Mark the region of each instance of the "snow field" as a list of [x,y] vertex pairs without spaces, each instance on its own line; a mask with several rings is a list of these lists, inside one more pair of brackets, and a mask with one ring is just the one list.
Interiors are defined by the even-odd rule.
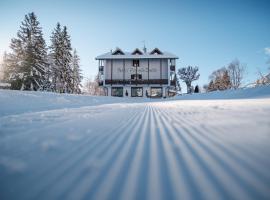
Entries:
[[[23,108],[17,110],[11,106],[0,109],[6,110],[0,117],[0,199],[155,199],[270,199],[270,144],[270,98],[215,100],[152,100],[133,100],[117,98],[72,96],[63,94],[63,98],[68,100],[74,104],[59,104],[52,100],[61,96],[51,94],[40,100],[41,107],[36,104],[27,105],[29,109]],[[24,92],[16,92],[17,96],[25,100],[29,98],[29,102],[37,97],[23,97]],[[0,99],[10,95],[1,90]],[[52,105],[46,104],[45,101],[51,101]],[[33,93],[39,96],[44,94]],[[33,111],[28,111],[31,106]]]

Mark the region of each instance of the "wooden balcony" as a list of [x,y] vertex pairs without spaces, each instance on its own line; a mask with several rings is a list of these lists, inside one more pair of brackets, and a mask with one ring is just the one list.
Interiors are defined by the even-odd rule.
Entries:
[[113,84],[114,85],[134,85],[147,84],[151,84],[164,85],[168,84],[168,79],[158,79],[142,80],[125,80],[116,79],[112,80],[105,80],[105,85]]

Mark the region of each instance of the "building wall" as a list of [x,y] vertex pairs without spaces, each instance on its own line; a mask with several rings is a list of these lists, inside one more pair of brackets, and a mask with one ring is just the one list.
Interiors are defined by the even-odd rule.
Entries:
[[[127,80],[131,78],[131,74],[135,74],[136,72],[136,67],[132,67],[132,60],[125,60],[125,68],[123,66],[124,65],[123,60],[119,59],[120,60],[106,60],[105,63],[105,79],[111,79],[111,62],[113,62],[112,73],[112,79],[123,79],[123,77]],[[149,79],[168,79],[168,61],[167,59],[163,59],[161,60],[162,64],[162,77],[160,77],[160,59],[149,59]],[[141,58],[139,67],[137,67],[137,74],[142,74],[142,79],[147,80],[148,78],[148,60],[146,59],[142,59]],[[125,78],[123,74],[123,73],[124,69],[125,69]]]

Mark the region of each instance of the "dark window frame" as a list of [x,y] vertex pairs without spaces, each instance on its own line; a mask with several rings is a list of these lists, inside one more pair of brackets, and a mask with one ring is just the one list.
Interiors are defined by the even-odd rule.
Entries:
[[132,66],[135,67],[139,67],[140,65],[140,60],[139,59],[136,59],[132,60]]
[[[163,87],[151,87],[150,90],[150,97],[153,98],[153,97],[156,98],[162,98],[163,94]],[[161,95],[159,96],[152,96],[152,89],[161,89]]]
[[[111,96],[118,97],[123,97],[124,95],[124,88],[122,87],[111,87]],[[113,89],[122,89],[122,95],[113,95]]]
[[[131,97],[143,97],[143,87],[131,87]],[[142,89],[142,95],[140,96],[134,96],[132,92],[133,89]]]

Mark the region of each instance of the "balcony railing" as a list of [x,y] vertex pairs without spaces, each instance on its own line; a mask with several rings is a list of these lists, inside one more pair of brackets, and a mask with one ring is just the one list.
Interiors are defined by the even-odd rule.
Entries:
[[158,79],[142,80],[125,80],[115,79],[113,80],[105,80],[105,84],[122,85],[128,84],[132,85],[143,84],[157,84],[161,85],[164,84],[168,84],[168,79]]

